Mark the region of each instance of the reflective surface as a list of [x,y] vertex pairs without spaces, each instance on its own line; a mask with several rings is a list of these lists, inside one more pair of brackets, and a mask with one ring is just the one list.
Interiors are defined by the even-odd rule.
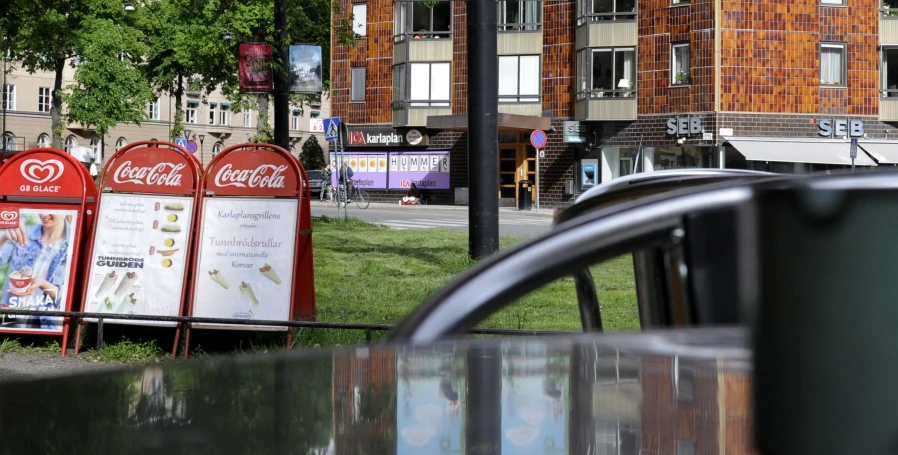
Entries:
[[29,382],[4,384],[0,405],[0,453],[68,453],[385,454],[694,454],[750,453],[750,370],[747,331],[735,328],[655,333],[587,335],[533,339],[519,338],[446,342],[424,347],[392,346],[307,351],[286,355],[189,361],[126,371]]

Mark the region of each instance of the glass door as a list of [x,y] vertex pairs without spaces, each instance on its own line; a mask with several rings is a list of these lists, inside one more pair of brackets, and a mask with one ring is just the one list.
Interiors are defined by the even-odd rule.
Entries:
[[516,193],[517,189],[518,155],[517,147],[514,145],[500,145],[499,154],[499,193],[498,198],[512,200],[516,201]]
[[520,145],[519,156],[520,154],[521,180],[527,179],[532,183],[533,189],[531,192],[531,199],[534,203],[535,201],[537,181],[536,176],[536,149],[530,144]]

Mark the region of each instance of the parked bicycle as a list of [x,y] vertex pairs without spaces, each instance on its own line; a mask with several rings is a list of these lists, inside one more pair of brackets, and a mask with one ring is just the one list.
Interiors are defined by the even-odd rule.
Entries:
[[363,209],[367,209],[370,205],[370,198],[366,190],[360,189],[357,185],[353,185],[351,191],[350,196],[347,201],[346,195],[347,193],[345,186],[340,185],[334,188],[335,192],[333,202],[338,205],[344,202],[352,203],[354,201],[358,208]]

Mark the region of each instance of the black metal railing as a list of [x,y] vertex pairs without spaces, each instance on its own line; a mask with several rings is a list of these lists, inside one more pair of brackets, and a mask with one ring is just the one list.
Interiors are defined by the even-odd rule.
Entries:
[[577,25],[581,25],[592,22],[615,21],[635,21],[637,17],[636,11],[632,12],[622,12],[600,13],[590,13],[582,15],[577,18]]
[[[76,320],[81,319],[96,319],[98,327],[97,344],[97,351],[102,350],[104,323],[105,319],[140,321],[151,321],[189,323],[258,326],[350,330],[364,330],[366,343],[371,343],[373,336],[373,332],[390,332],[397,326],[386,324],[352,323],[336,322],[302,321],[251,320],[186,316],[170,316],[100,313],[90,312],[25,310],[6,309],[0,308],[0,315],[14,316],[68,317]],[[531,336],[569,334],[573,332],[556,331],[475,328],[468,331],[467,334],[505,336]]]

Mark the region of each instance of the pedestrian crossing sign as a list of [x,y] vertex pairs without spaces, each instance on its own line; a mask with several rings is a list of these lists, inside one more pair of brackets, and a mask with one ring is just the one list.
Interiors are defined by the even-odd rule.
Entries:
[[335,117],[333,118],[324,118],[323,123],[325,134],[325,140],[330,141],[335,141],[339,140],[339,135],[340,117]]

